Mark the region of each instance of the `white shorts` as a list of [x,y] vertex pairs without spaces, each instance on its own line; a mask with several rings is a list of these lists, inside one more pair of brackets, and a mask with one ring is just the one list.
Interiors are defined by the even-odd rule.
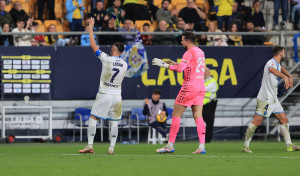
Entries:
[[90,114],[98,118],[106,120],[107,119],[117,121],[122,119],[122,98],[120,94],[107,94],[97,93],[96,99],[94,103]]
[[267,118],[273,113],[273,114],[282,113],[284,112],[283,108],[279,101],[278,102],[278,98],[275,103],[272,103],[268,102],[258,99],[257,100],[256,114],[261,116]]

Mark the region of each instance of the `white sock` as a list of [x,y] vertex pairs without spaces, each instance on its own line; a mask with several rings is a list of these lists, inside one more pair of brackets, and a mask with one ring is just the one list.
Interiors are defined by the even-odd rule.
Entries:
[[285,141],[287,147],[288,146],[291,144],[292,144],[290,135],[289,130],[289,128],[288,123],[286,124],[281,124],[280,127],[281,134],[283,137]]
[[174,148],[174,143],[168,142],[167,145],[167,147],[172,148]]
[[198,149],[203,150],[204,150],[205,146],[205,145],[200,143]]
[[249,147],[250,142],[252,139],[254,133],[257,127],[258,126],[255,126],[252,122],[247,129],[245,139],[244,146]]
[[97,120],[93,119],[94,118],[89,118],[88,134],[88,144],[91,148],[93,146],[95,134],[96,134],[96,126]]
[[111,128],[110,135],[111,140],[110,142],[110,146],[114,146],[116,145],[116,141],[118,136],[118,121],[110,121]]

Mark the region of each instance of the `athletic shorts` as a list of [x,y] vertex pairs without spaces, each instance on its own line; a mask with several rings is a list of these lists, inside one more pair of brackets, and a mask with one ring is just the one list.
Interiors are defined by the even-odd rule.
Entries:
[[96,97],[96,99],[94,103],[90,114],[98,118],[106,120],[107,119],[116,121],[121,120],[122,114],[122,98],[120,94],[106,94],[98,93]]
[[273,114],[282,113],[284,112],[283,108],[278,100],[278,98],[275,103],[272,103],[258,99],[257,100],[256,114],[261,116],[267,118],[273,113]]
[[205,91],[188,91],[180,90],[179,94],[177,96],[175,103],[176,104],[185,106],[190,107],[193,105],[199,105],[203,106],[204,97],[205,95]]

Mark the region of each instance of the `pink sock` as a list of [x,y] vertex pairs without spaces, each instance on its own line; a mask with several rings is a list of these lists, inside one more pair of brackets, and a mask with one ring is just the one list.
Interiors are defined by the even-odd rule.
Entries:
[[175,143],[176,137],[178,132],[180,128],[180,124],[181,118],[179,117],[172,117],[172,123],[171,125],[169,138],[169,142],[174,143]]
[[200,144],[204,144],[205,142],[205,136],[206,128],[205,124],[203,120],[203,117],[199,117],[201,118],[196,118],[195,120],[197,128],[198,138],[199,136],[199,142]]

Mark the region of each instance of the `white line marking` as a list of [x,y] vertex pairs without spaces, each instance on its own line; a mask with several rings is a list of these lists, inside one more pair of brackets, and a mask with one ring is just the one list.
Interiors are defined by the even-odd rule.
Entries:
[[166,154],[148,155],[120,155],[116,154],[112,155],[104,154],[76,154],[58,153],[47,153],[50,155],[57,155],[76,156],[98,156],[115,157],[119,157],[117,156],[126,157],[191,157],[198,158],[202,157],[211,158],[262,158],[281,159],[300,159],[300,157],[278,156],[252,156],[248,155],[242,156],[219,156],[213,155],[215,156],[203,155],[182,155]]

